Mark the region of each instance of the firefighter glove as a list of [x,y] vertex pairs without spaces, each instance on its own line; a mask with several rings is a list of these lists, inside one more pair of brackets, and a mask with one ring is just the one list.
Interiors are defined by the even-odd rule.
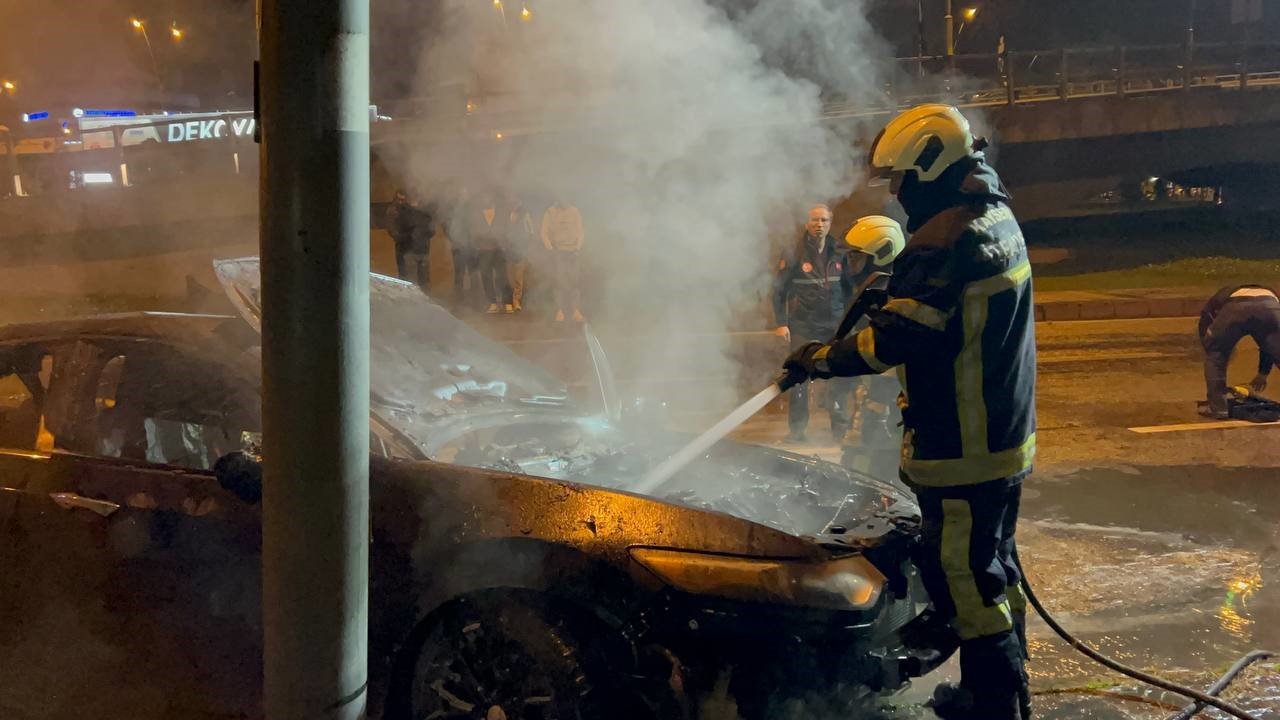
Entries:
[[811,379],[823,379],[833,377],[826,359],[832,346],[817,342],[810,342],[797,348],[785,361],[783,367],[786,378],[784,389]]

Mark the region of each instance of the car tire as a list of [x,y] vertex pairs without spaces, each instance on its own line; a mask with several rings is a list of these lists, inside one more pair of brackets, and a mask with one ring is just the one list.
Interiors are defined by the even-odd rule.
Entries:
[[573,630],[562,614],[552,613],[545,604],[527,594],[489,591],[457,598],[434,612],[416,634],[415,651],[398,688],[393,693],[390,717],[398,719],[485,720],[656,720],[661,717],[636,695],[618,686],[606,660],[591,650],[596,640]]

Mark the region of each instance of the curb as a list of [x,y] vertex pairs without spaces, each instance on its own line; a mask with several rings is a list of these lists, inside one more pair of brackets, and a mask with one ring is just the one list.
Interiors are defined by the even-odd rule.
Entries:
[[1168,298],[1067,301],[1051,301],[1035,304],[1035,320],[1041,322],[1086,320],[1161,318],[1198,316],[1205,302],[1204,298],[1175,297]]

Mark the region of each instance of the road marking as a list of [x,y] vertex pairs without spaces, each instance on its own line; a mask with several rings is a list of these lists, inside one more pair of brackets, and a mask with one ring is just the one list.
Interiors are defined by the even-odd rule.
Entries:
[[1154,359],[1178,356],[1174,354],[1144,351],[1128,352],[1118,352],[1082,350],[1070,351],[1046,350],[1039,353],[1037,358],[1038,364],[1051,364],[1073,362],[1094,362],[1124,360]]
[[1260,427],[1280,425],[1280,422],[1253,422],[1241,420],[1221,420],[1217,421],[1181,424],[1150,426],[1132,427],[1127,429],[1133,432],[1145,434],[1181,431],[1216,429],[1224,429],[1246,427]]

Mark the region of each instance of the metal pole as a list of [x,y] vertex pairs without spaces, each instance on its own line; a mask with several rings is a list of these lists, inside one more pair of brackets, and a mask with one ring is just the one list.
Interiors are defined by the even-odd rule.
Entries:
[[917,0],[917,42],[918,74],[919,78],[924,76],[924,63],[923,59],[926,54],[925,27],[923,4],[923,0]]
[[1123,46],[1119,46],[1115,49],[1117,61],[1116,88],[1116,94],[1120,96],[1125,96],[1125,83],[1127,74],[1126,61],[1126,48]]
[[1240,64],[1240,89],[1245,91],[1248,87],[1248,78],[1249,70],[1248,65],[1250,26],[1250,22],[1247,17],[1243,25],[1243,34]]
[[1069,95],[1068,67],[1068,54],[1066,48],[1060,48],[1059,53],[1059,97],[1063,100],[1067,100]]
[[1188,25],[1187,29],[1185,54],[1183,68],[1183,89],[1188,90],[1191,88],[1194,75],[1193,71],[1195,38],[1195,22],[1196,0],[1189,0]]
[[263,321],[263,606],[265,626],[265,709],[268,720],[359,720],[366,711],[369,507],[369,199],[368,54],[369,0],[262,0],[259,80],[261,128],[260,226]]
[[1007,99],[1007,104],[1011,107],[1016,104],[1015,73],[1010,54],[1006,49],[1002,54],[1006,86]]
[[153,68],[153,73],[156,79],[160,95],[161,110],[165,109],[166,102],[164,84],[158,69],[158,66],[145,24],[141,24],[140,29],[145,41]]
[[950,58],[954,56],[955,52],[955,42],[953,22],[954,22],[953,13],[953,0],[946,0],[945,28],[946,48],[946,55]]

